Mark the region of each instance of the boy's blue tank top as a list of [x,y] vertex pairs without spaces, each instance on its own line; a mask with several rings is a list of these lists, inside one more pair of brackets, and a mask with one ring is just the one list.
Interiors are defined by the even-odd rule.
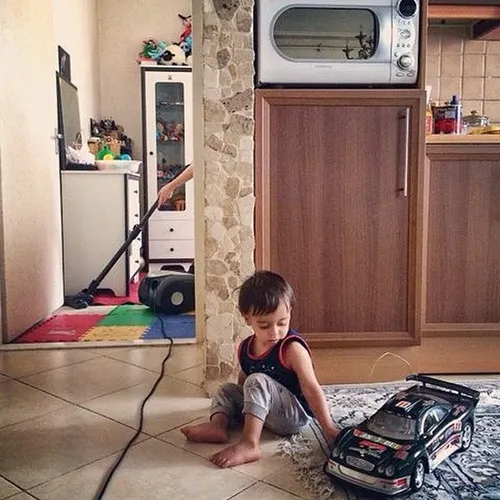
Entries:
[[298,333],[290,329],[286,336],[278,342],[268,351],[264,355],[257,357],[251,354],[251,344],[255,335],[249,336],[240,343],[238,350],[238,356],[241,368],[243,372],[246,376],[256,373],[264,373],[278,382],[288,389],[291,393],[295,395],[307,413],[312,417],[312,412],[301,390],[297,375],[294,371],[286,367],[283,360],[283,348],[285,344],[292,342],[298,342],[302,344],[310,354],[310,350],[306,342]]

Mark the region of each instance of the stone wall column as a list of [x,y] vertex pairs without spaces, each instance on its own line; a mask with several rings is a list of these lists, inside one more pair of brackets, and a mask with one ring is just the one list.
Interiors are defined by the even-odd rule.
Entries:
[[204,140],[203,152],[205,171],[205,197],[204,201],[205,237],[206,388],[209,393],[233,374],[237,366],[235,354],[237,344],[248,332],[237,308],[238,286],[254,271],[254,188],[253,169],[254,99],[253,0],[203,0],[203,33],[202,48],[203,70]]

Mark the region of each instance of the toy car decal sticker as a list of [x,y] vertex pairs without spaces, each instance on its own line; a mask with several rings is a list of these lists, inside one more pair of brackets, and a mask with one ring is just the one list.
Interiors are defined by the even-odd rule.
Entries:
[[401,445],[398,444],[380,437],[369,434],[358,429],[354,429],[353,433],[355,437],[356,436],[375,443],[378,443],[397,450],[401,448]]
[[411,408],[412,404],[412,402],[406,400],[402,400],[398,402],[397,402],[395,406],[399,408],[401,408],[407,411]]
[[399,450],[395,452],[394,457],[395,458],[402,460],[406,460],[409,454],[408,451],[403,450]]
[[359,442],[359,446],[363,447],[367,447],[371,449],[380,451],[382,452],[386,450],[386,446],[382,445],[382,444],[366,440],[363,440]]
[[[355,446],[347,448],[350,451],[356,452],[362,457],[369,456],[374,458],[379,459],[381,455],[378,451],[373,450],[360,447],[353,447]],[[384,449],[386,449],[385,446]]]

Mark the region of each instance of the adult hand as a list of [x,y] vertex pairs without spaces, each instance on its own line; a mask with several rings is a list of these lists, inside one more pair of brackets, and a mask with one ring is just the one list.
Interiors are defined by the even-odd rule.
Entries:
[[159,206],[162,206],[166,204],[171,197],[175,188],[175,187],[171,186],[171,183],[168,183],[161,188],[158,194],[158,202]]

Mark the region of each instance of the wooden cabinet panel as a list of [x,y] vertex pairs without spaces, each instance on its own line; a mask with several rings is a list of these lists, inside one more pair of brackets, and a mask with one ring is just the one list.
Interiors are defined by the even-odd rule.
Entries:
[[[365,101],[340,99],[335,91],[310,92],[311,100],[300,98],[308,91],[275,91],[284,98],[272,99],[273,91],[257,91],[258,101],[256,136],[257,151],[256,172],[257,217],[256,226],[258,267],[274,269],[289,279],[298,296],[298,303],[293,313],[293,325],[305,334],[334,336],[346,344],[356,338],[365,345],[386,335],[415,342],[415,237],[412,213],[416,193],[420,103],[419,99],[369,99]],[[410,117],[410,131],[405,128],[405,113]],[[403,195],[406,173],[408,196]]]
[[493,160],[456,160],[431,160],[430,167],[427,297],[427,323],[500,323],[500,163]]
[[277,131],[271,138],[270,191],[274,206],[271,215],[271,233],[276,243],[271,255],[271,266],[289,278],[299,295],[299,304],[293,316],[297,325],[303,332],[334,331],[341,332],[402,331],[407,330],[407,272],[408,262],[407,239],[408,200],[396,192],[403,181],[403,164],[398,155],[400,150],[398,129],[401,125],[397,108],[329,106],[282,106],[271,109],[271,129]]

